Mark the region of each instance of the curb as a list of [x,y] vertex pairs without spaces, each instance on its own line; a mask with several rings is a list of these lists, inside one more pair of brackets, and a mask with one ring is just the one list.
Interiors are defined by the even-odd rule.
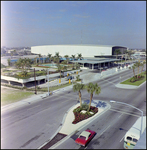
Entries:
[[[97,118],[104,113],[109,109],[111,108],[111,105],[107,103],[108,105],[109,106],[105,109],[99,114],[98,115],[93,117],[90,121],[90,122],[85,123],[85,124],[74,131],[72,132],[64,138],[63,139],[59,141],[55,144],[48,149],[54,149],[61,144],[71,137],[71,136],[77,132],[79,132],[79,130],[80,130],[86,126],[91,123],[91,121],[95,120]],[[73,107],[71,107],[68,111],[72,108]],[[75,106],[74,104],[73,108]],[[66,113],[66,115],[67,115],[67,114]],[[61,127],[60,126],[60,128],[61,128]]]
[[60,125],[59,126],[59,127],[55,133],[54,133],[50,139],[41,146],[38,148],[36,149],[39,149],[44,146],[53,139],[58,132],[59,132],[63,125],[63,124],[65,121],[67,115],[71,108],[72,109],[75,105],[77,104],[74,105],[68,109],[65,113],[63,117],[63,119]]

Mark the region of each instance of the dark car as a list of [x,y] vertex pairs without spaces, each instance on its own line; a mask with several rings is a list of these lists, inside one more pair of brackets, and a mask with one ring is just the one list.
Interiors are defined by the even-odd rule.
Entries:
[[71,80],[75,78],[72,76],[68,76],[64,78],[66,79],[64,80],[69,80],[70,79]]

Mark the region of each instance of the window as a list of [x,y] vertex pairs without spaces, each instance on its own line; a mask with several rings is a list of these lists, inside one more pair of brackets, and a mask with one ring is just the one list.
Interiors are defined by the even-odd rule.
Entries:
[[132,141],[132,138],[128,136],[127,139],[128,140]]
[[138,140],[134,138],[133,137],[133,142],[137,142]]
[[78,137],[83,140],[85,140],[87,138],[83,136]]

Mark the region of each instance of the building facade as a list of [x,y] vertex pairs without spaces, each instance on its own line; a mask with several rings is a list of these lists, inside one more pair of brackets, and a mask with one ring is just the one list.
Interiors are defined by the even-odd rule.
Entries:
[[70,56],[73,55],[77,56],[79,53],[82,54],[82,57],[92,57],[105,56],[109,56],[107,57],[114,55],[115,55],[115,50],[118,49],[120,50],[122,54],[127,50],[127,47],[117,46],[98,45],[45,45],[43,46],[32,46],[31,48],[31,52],[37,54],[45,55],[52,54],[53,57],[57,51],[58,53],[59,51],[59,55],[63,57],[63,56],[68,55]]

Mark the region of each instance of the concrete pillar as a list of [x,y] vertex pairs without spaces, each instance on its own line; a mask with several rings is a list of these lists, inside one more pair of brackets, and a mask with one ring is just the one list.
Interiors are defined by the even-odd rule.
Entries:
[[26,86],[24,85],[26,84],[22,83],[22,87]]
[[10,81],[8,81],[8,84],[11,85]]
[[40,84],[40,80],[38,80],[38,86]]
[[92,71],[94,67],[94,66],[92,63]]

